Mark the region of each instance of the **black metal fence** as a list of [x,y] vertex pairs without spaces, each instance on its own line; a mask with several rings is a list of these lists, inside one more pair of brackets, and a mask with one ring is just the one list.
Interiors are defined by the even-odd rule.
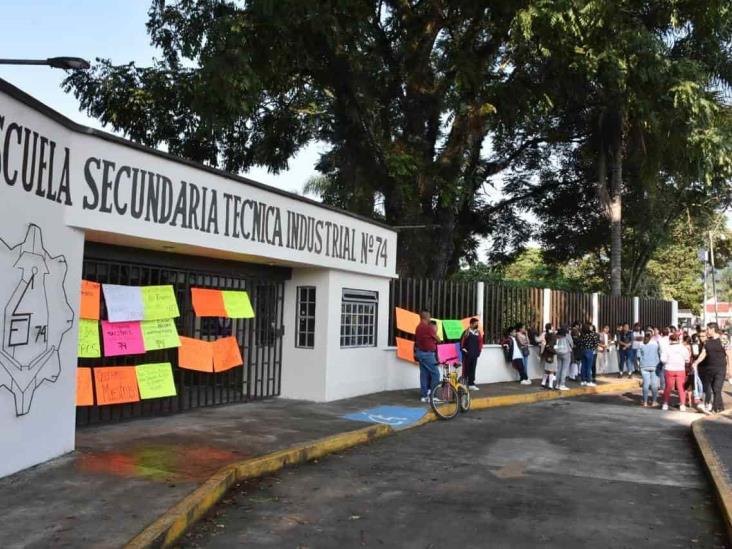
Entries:
[[[280,395],[284,282],[268,278],[215,274],[211,271],[155,266],[151,264],[86,258],[83,267],[83,278],[95,282],[128,285],[173,285],[181,314],[175,321],[179,335],[207,340],[228,336],[235,336],[239,344],[245,366],[218,373],[207,373],[177,368],[177,348],[146,352],[144,356],[126,356],[96,359],[80,358],[79,365],[89,367],[132,365],[147,363],[171,362],[177,391],[176,397],[142,400],[135,403],[114,405],[77,407],[77,425],[83,425],[185,411],[190,409],[271,397]],[[248,291],[255,313],[255,319],[198,318],[192,309],[191,287],[218,289],[243,290]],[[108,317],[102,300],[102,320]]]
[[[395,342],[394,308],[398,307],[417,312],[423,309],[429,310],[434,317],[444,319],[460,319],[477,314],[478,282],[474,282],[403,278],[391,281],[389,340],[392,346]],[[544,292],[543,288],[525,287],[504,283],[484,282],[483,321],[486,343],[498,343],[509,328],[520,322],[537,332],[543,329]],[[593,299],[592,294],[551,290],[550,295],[549,320],[554,326],[568,325],[576,321],[582,323],[593,321]],[[607,324],[613,332],[617,323],[633,323],[633,298],[598,295],[598,329]],[[643,324],[650,323],[659,326],[669,325],[672,320],[672,304],[668,301],[652,299],[640,299],[640,319]]]

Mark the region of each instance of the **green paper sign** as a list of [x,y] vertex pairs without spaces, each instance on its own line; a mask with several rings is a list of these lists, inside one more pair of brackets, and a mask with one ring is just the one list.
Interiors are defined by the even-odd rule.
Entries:
[[170,319],[179,317],[180,315],[174,291],[172,285],[164,285],[162,286],[147,286],[141,287],[141,291],[144,310],[143,316],[144,320],[155,320]]
[[229,318],[254,318],[254,312],[252,308],[248,294],[246,291],[222,291],[225,310],[226,309]]
[[101,356],[101,349],[99,335],[99,323],[97,320],[85,319],[80,319],[79,323],[78,344],[78,358],[97,358]]
[[462,336],[463,330],[463,326],[461,320],[442,320],[442,325],[445,335],[445,339],[450,340],[454,340],[458,339]]
[[136,374],[140,396],[141,399],[146,399],[167,397],[174,396],[177,394],[172,372],[172,368],[170,363],[151,363],[136,366]]
[[173,319],[160,320],[140,321],[141,329],[145,347],[145,351],[149,351],[180,346],[180,341],[175,323]]

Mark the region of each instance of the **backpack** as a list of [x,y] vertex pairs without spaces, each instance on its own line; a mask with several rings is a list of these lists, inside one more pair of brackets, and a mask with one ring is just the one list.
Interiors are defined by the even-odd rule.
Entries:
[[554,346],[554,352],[558,354],[566,354],[570,352],[570,347],[566,336],[562,337],[559,337],[556,342]]

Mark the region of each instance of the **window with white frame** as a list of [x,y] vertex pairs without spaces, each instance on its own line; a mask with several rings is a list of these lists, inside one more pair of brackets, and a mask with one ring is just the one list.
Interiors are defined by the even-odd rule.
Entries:
[[303,348],[314,348],[315,313],[316,293],[316,288],[311,286],[297,286],[296,335],[296,347]]
[[342,293],[340,344],[341,348],[368,347],[375,347],[377,339],[377,325],[378,293],[372,291],[348,289],[344,289]]

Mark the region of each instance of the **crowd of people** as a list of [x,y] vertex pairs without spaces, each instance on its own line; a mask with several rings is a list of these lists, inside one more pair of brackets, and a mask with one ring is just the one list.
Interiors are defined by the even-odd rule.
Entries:
[[502,344],[506,358],[516,370],[521,384],[530,385],[528,367],[532,344],[537,345],[543,373],[541,385],[547,389],[568,391],[567,380],[579,381],[582,386],[596,386],[596,375],[608,373],[611,353],[616,353],[619,377],[630,377],[639,372],[642,380],[642,407],[660,407],[668,411],[673,391],[677,393],[680,412],[693,407],[704,413],[717,413],[723,411],[722,389],[727,373],[729,340],[716,323],[708,323],[706,328],[682,329],[674,326],[664,327],[618,324],[612,334],[609,326],[604,326],[599,333],[592,324],[576,322],[569,326],[562,326],[557,329],[551,324],[547,324],[543,332],[534,338],[522,323],[510,329]]
[[[596,385],[596,376],[609,373],[612,355],[617,356],[618,377],[640,375],[642,390],[642,406],[669,409],[673,392],[677,393],[680,412],[692,407],[707,414],[723,412],[722,388],[727,374],[729,339],[714,322],[694,328],[664,327],[618,324],[613,332],[607,324],[598,332],[592,323],[574,323],[556,328],[548,323],[541,334],[535,335],[521,322],[510,329],[501,343],[506,359],[517,372],[521,385],[532,385],[528,373],[532,347],[537,347],[543,373],[541,384],[546,389],[568,391],[567,380],[591,387]],[[439,339],[429,311],[421,311],[421,323],[416,327],[414,355],[420,366],[421,401],[426,402],[433,387],[439,383],[441,375],[436,351]],[[477,318],[472,318],[460,339],[464,379],[472,391],[478,390],[475,380],[477,362],[483,348],[483,338]]]

